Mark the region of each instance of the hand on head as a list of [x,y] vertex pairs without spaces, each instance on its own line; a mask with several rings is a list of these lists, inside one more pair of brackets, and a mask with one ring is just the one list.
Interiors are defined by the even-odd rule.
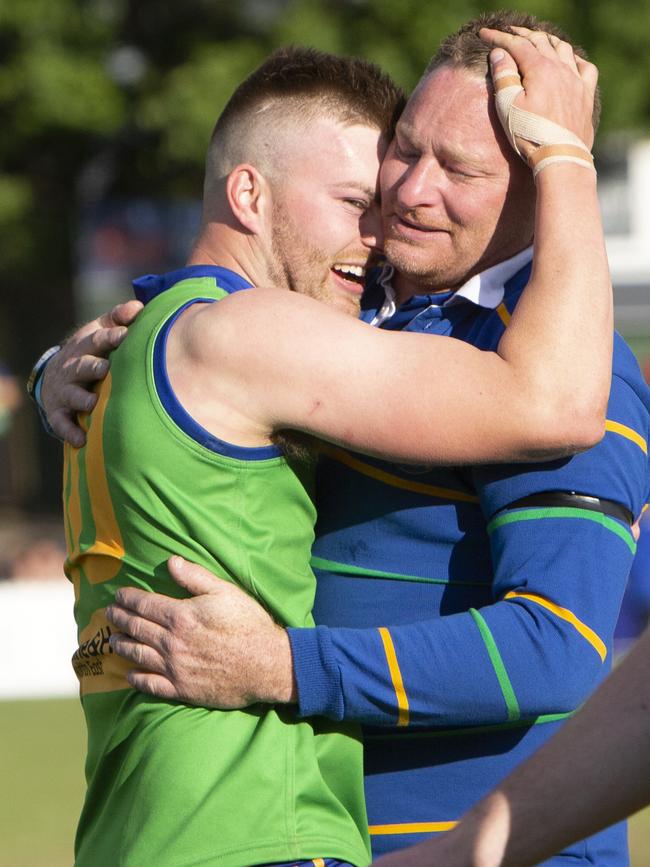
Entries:
[[497,92],[497,109],[506,134],[516,151],[530,164],[540,167],[539,159],[550,157],[583,161],[587,166],[591,166],[590,150],[594,140],[593,112],[598,72],[594,65],[575,54],[572,46],[554,35],[513,26],[514,34],[485,28],[480,31],[481,39],[495,47],[490,56],[491,73]]

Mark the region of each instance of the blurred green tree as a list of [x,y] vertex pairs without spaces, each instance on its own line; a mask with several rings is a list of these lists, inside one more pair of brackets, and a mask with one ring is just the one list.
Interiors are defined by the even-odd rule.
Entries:
[[[0,269],[3,302],[0,308],[0,355],[23,375],[39,351],[72,326],[75,316],[72,288],[80,203],[120,196],[199,198],[204,150],[214,122],[234,86],[274,48],[286,43],[307,44],[331,51],[366,56],[383,65],[404,87],[411,88],[442,37],[476,14],[504,5],[490,0],[458,0],[453,4],[403,0],[190,0],[173,4],[163,0],[0,0],[0,120],[5,133],[0,139],[0,230],[3,239]],[[650,128],[650,53],[647,49],[650,30],[650,0],[527,0],[527,10],[563,25],[600,66],[604,105],[602,132],[624,129],[645,132]],[[56,474],[55,450],[41,444],[43,472]]]

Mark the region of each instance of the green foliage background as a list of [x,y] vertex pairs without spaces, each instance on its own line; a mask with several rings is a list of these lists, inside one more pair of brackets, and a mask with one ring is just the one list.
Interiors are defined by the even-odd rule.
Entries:
[[[310,44],[331,51],[364,55],[383,65],[404,87],[411,88],[441,38],[472,15],[503,5],[482,0],[455,0],[454,4],[416,0],[227,0],[65,0],[2,0],[0,7],[0,116],[5,133],[0,140],[0,231],[3,239],[0,275],[5,303],[32,312],[34,298],[52,310],[42,314],[48,330],[71,321],[70,285],[78,187],[85,168],[100,154],[112,163],[109,195],[197,196],[200,190],[203,154],[213,123],[234,85],[272,49],[286,43]],[[647,50],[650,27],[650,0],[528,0],[526,10],[557,21],[585,46],[601,68],[604,99],[603,135],[616,129],[647,131],[650,127],[650,54]],[[4,303],[0,328],[1,352],[22,368],[40,341],[20,347]],[[117,49],[136,48],[143,67],[139,77],[122,82],[110,69]]]
[[[335,52],[363,55],[381,64],[406,88],[412,87],[441,38],[474,15],[504,5],[486,0],[327,0],[123,0],[0,0],[0,235],[3,253],[0,257],[0,356],[23,376],[42,349],[73,326],[75,318],[72,289],[79,206],[81,195],[109,198],[135,196],[194,198],[200,196],[203,154],[215,120],[234,86],[273,49],[286,43],[307,44]],[[650,0],[527,0],[525,10],[555,20],[586,48],[601,70],[604,109],[601,137],[615,131],[649,132],[650,126],[650,51]],[[124,57],[131,58],[131,76],[124,72]]]

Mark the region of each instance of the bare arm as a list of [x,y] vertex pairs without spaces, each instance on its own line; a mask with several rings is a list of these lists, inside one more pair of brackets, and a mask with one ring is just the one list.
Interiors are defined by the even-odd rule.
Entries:
[[[382,332],[348,319],[305,298],[269,289],[240,293],[192,318],[185,338],[208,395],[232,405],[262,430],[294,427],[367,453],[434,463],[538,458],[591,446],[602,436],[611,362],[611,291],[593,172],[568,162],[548,167],[538,177],[535,264],[532,277],[497,353],[486,353],[451,338]],[[576,70],[557,58],[545,57],[526,39],[513,37],[510,47],[523,73],[526,108],[546,114],[584,137],[589,126],[596,73],[592,65]],[[514,65],[507,54],[496,66]],[[217,368],[230,382],[213,376]]]
[[650,803],[650,681],[648,677],[650,654],[650,631],[646,631],[628,657],[587,702],[581,711],[532,757],[520,766],[496,789],[469,812],[455,829],[435,840],[377,861],[378,867],[499,867],[526,867],[541,862],[566,846],[626,817]]

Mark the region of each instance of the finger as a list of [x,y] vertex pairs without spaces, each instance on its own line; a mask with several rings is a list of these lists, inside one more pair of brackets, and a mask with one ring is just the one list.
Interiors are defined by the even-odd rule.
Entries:
[[138,668],[145,669],[150,672],[161,674],[165,672],[165,664],[161,655],[154,649],[138,642],[126,635],[115,633],[108,638],[110,646],[114,653],[127,660],[135,664]]
[[93,383],[104,379],[108,372],[110,365],[109,361],[104,358],[100,358],[94,355],[83,355],[79,356],[75,355],[66,361],[63,366],[64,376],[69,383]]
[[214,593],[218,586],[217,582],[228,583],[201,566],[190,562],[177,555],[168,558],[168,567],[171,577],[182,587],[193,595],[198,595]]
[[553,43],[556,52],[562,61],[577,73],[577,61],[578,55],[575,54],[573,46],[568,43],[558,39],[557,43]]
[[592,98],[595,93],[598,81],[599,73],[597,66],[596,66],[586,59],[576,56],[575,61],[578,72],[583,82],[588,89]]
[[[76,413],[81,412],[90,412],[94,407],[97,401],[97,395],[89,391],[84,387],[74,384],[70,384],[61,387],[57,397],[59,405],[53,412],[64,412],[66,416],[76,422]],[[47,401],[44,403],[46,410],[53,401]]]
[[124,326],[115,326],[108,328],[103,328],[99,329],[90,335],[89,342],[92,349],[90,354],[101,355],[108,354],[118,347],[125,338],[129,330]]
[[[574,70],[577,71],[575,55],[573,46],[556,35],[543,30],[535,31],[523,27],[513,26],[512,30],[535,44],[539,51],[548,57],[552,57],[553,53]],[[551,50],[548,50],[549,45]]]
[[521,80],[516,62],[508,52],[500,48],[495,48],[490,51],[489,58],[491,76],[496,88],[514,84],[521,84]]
[[162,674],[158,674],[136,671],[131,671],[127,673],[127,678],[131,686],[140,691],[153,696],[166,699],[182,699],[173,683]]
[[[92,322],[87,324],[88,333],[98,329],[110,329],[118,325],[123,325],[128,324],[121,321],[125,313],[128,317],[129,304],[133,301],[126,301],[114,306],[111,310],[104,313]],[[135,301],[134,304],[140,304],[140,302]],[[93,324],[96,328],[92,328]]]
[[144,305],[139,301],[134,299],[129,301],[116,305],[111,312],[111,318],[116,325],[128,326],[137,318]]
[[167,628],[173,626],[177,609],[182,603],[178,600],[159,594],[130,587],[123,587],[118,590],[115,601],[119,605],[146,620]]
[[527,39],[530,43],[534,45],[541,54],[547,57],[553,57],[556,53],[555,47],[551,39],[549,34],[544,31],[538,30],[532,30],[521,27],[513,26],[512,29],[515,33],[523,38]]
[[533,69],[540,59],[540,53],[533,44],[526,39],[515,34],[506,33],[502,31],[485,28],[481,28],[480,36],[483,41],[495,48],[505,49],[510,55],[522,78],[526,75],[527,71]]
[[160,651],[163,645],[165,631],[160,625],[138,616],[118,604],[112,604],[106,608],[106,615],[109,621],[123,633],[140,642]]
[[86,443],[86,435],[82,428],[74,421],[62,411],[58,411],[47,417],[48,421],[55,435],[60,439],[76,448],[80,448]]

